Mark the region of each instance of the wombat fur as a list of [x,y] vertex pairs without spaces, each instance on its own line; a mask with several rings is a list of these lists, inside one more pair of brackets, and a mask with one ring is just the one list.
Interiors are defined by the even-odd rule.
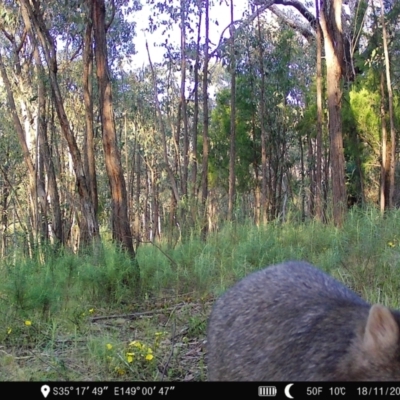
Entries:
[[400,313],[381,305],[370,305],[356,294],[331,277],[306,262],[291,261],[266,268],[251,274],[240,281],[216,301],[208,324],[208,379],[212,381],[370,381],[400,380]]

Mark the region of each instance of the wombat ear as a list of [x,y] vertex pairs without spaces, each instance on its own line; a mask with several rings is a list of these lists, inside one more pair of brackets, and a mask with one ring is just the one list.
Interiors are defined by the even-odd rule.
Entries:
[[373,305],[370,309],[366,325],[364,339],[364,345],[368,352],[380,352],[383,350],[389,350],[393,349],[397,346],[399,338],[399,327],[397,323],[389,309],[381,305]]

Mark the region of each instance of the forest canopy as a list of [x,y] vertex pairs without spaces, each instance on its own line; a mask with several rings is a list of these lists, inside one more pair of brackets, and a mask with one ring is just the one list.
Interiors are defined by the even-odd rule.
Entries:
[[[250,0],[244,3],[232,0],[226,2],[175,0],[168,1],[84,0],[69,1],[3,0],[0,5],[0,121],[0,170],[1,254],[9,254],[16,242],[29,252],[42,242],[65,246],[77,251],[88,244],[97,246],[103,236],[112,239],[134,258],[137,244],[166,237],[170,241],[195,229],[204,236],[219,228],[223,222],[251,220],[257,225],[286,219],[289,213],[299,220],[314,219],[340,226],[349,207],[375,206],[383,212],[399,205],[397,136],[399,124],[400,2],[373,0],[324,1],[276,0]],[[145,38],[157,38],[158,57],[146,42],[145,64],[133,68],[129,62],[139,56],[134,48]],[[137,32],[137,21],[146,14],[147,34]],[[220,27],[221,20],[226,20],[228,25]],[[217,26],[221,35],[214,35]]]

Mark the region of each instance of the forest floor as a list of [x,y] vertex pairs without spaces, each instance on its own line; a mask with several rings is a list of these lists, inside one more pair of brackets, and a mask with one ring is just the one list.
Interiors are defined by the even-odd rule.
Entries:
[[62,381],[124,381],[128,380],[141,381],[200,381],[206,379],[205,355],[206,334],[205,330],[207,319],[211,309],[212,299],[195,300],[190,293],[173,299],[164,298],[157,301],[149,300],[142,304],[143,311],[128,312],[134,307],[127,305],[118,310],[92,309],[82,318],[78,329],[74,334],[56,335],[44,335],[32,341],[32,334],[27,331],[35,326],[29,326],[26,330],[24,344],[2,343],[0,347],[0,380],[15,381],[45,380]]
[[164,242],[142,245],[137,249],[137,258],[140,269],[140,287],[132,278],[132,259],[106,244],[101,258],[87,254],[57,253],[50,249],[33,257],[11,253],[0,261],[0,381],[206,381],[206,328],[213,301],[236,282],[253,271],[286,260],[305,260],[317,266],[343,283],[371,303],[379,303],[395,309],[400,309],[399,287],[400,277],[400,209],[382,217],[376,209],[366,210],[355,210],[349,214],[342,229],[313,221],[299,222],[271,223],[258,227],[251,222],[230,224],[209,235],[206,241],[201,240],[199,235],[188,235],[173,247]]

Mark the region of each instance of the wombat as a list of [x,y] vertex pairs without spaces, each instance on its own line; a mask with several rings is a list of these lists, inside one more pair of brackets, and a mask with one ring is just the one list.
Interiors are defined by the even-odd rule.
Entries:
[[208,380],[215,381],[369,381],[400,380],[400,313],[381,305],[371,305],[336,280],[306,262],[292,261],[268,267],[253,273],[241,280],[216,301],[208,323]]

